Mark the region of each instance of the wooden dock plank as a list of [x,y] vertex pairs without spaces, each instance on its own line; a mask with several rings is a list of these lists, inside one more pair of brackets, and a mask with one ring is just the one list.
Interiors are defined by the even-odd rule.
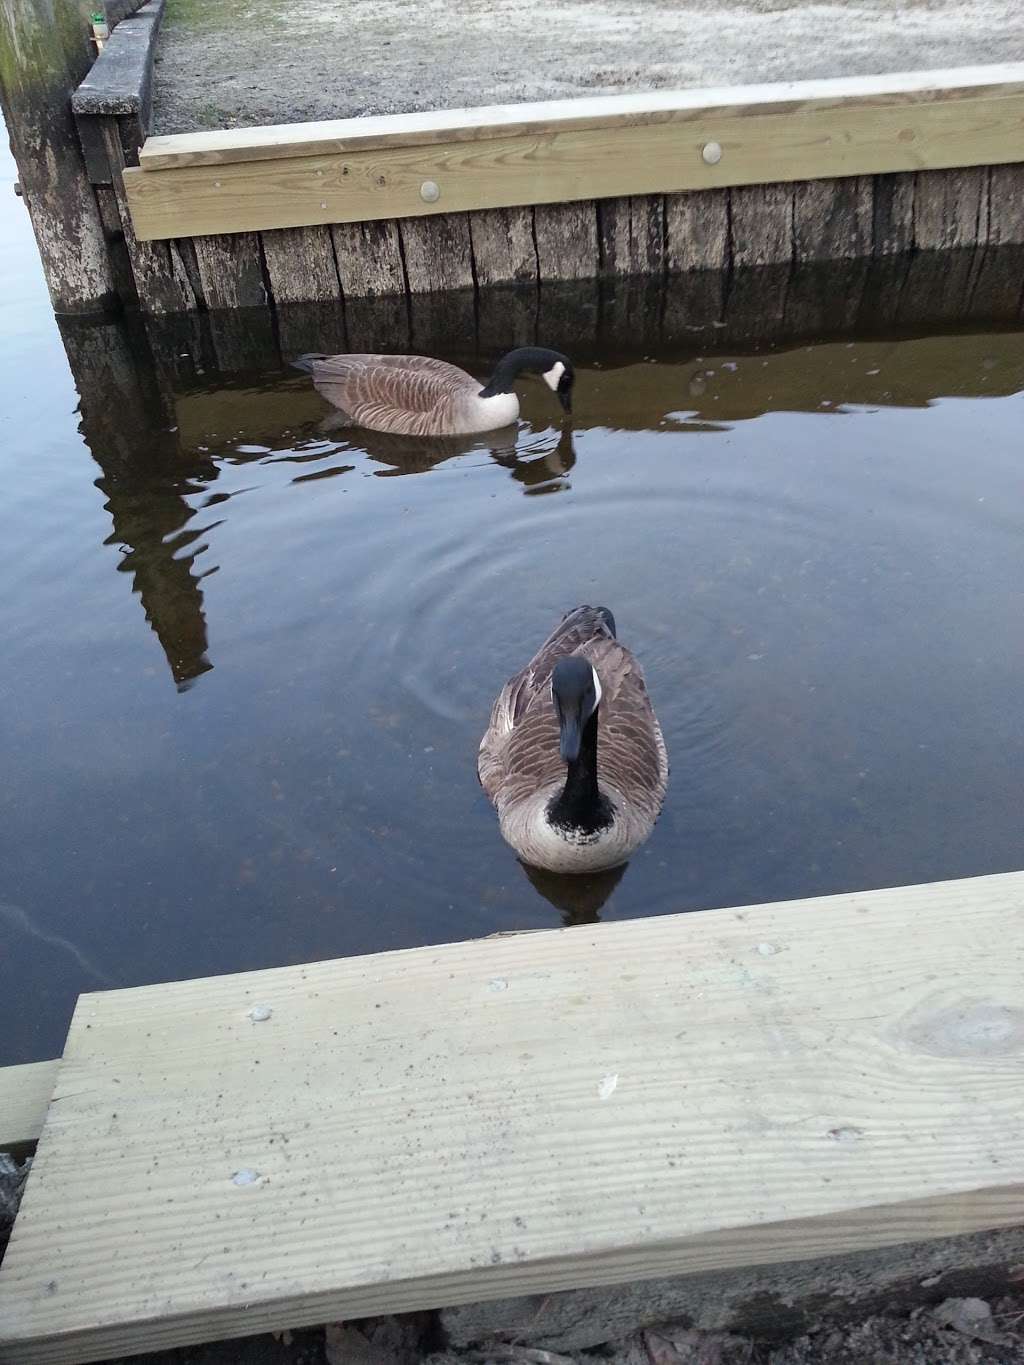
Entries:
[[0,1360],[11,1365],[80,1361],[289,1325],[857,1249],[1016,1223],[1024,1218],[1024,872],[958,882],[530,934],[81,997],[0,1284]]
[[59,1063],[56,1059],[47,1061],[0,1068],[0,1152],[38,1141],[53,1092]]
[[887,105],[944,102],[989,95],[1024,92],[1024,63],[990,65],[752,85],[584,97],[573,99],[229,129],[158,136],[149,139],[139,162],[143,169],[154,170],[194,165],[224,165],[243,161],[270,160],[377,149],[397,144],[409,146],[478,141],[505,136],[696,121],[709,115],[754,117],[780,111],[841,108],[852,103]]
[[[483,137],[480,118],[472,124],[472,138],[451,127],[430,137],[415,134],[416,115],[394,116],[387,134],[310,139],[276,159],[213,161],[188,151],[176,158],[167,150],[124,176],[136,233],[143,240],[425,215],[802,180],[1007,163],[1024,159],[1024,67],[979,69],[1002,72],[1003,80],[974,85],[966,73],[958,86],[937,83],[908,92],[895,80],[880,90],[867,78],[853,94],[850,81],[810,83],[819,94],[806,95],[802,84],[760,88],[763,98],[699,103],[680,93],[642,115],[568,113],[517,123],[496,117]],[[605,107],[609,99],[632,100],[627,96],[578,103]],[[821,93],[821,86],[841,86],[846,93]]]

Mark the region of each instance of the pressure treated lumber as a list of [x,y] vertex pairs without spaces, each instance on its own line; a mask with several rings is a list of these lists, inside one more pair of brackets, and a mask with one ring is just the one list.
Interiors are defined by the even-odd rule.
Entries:
[[56,1060],[0,1068],[0,1152],[36,1142],[42,1130],[45,1117],[52,1095],[58,1067]]
[[589,97],[560,100],[207,131],[158,136],[150,139],[139,165],[145,170],[300,157],[315,154],[377,149],[397,144],[409,146],[478,141],[509,136],[670,123],[698,122],[705,117],[755,117],[763,114],[841,110],[847,106],[888,106],[1017,96],[1024,90],[1024,63],[1010,63],[865,76]]
[[[780,182],[1024,161],[1024,66],[965,69],[954,84],[953,73],[804,83],[723,91],[611,97],[539,106],[515,106],[450,114],[390,116],[328,125],[307,125],[305,141],[293,129],[272,142],[269,129],[151,139],[125,183],[139,240],[371,220]],[[248,157],[270,146],[280,153],[273,159]]]
[[790,1260],[1013,1224],[1024,1219],[1024,872],[955,882],[515,936],[81,997],[0,1283],[0,1360],[10,1365],[92,1361],[164,1346],[335,1319],[713,1268]]

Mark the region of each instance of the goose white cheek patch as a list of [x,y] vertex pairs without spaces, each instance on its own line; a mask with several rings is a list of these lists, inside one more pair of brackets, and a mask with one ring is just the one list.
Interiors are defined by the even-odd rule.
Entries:
[[556,391],[561,377],[565,370],[563,362],[557,361],[550,370],[543,372],[543,378],[552,391]]

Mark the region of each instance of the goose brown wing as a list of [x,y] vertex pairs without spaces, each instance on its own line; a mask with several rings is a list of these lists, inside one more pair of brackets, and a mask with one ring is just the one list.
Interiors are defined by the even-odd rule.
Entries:
[[453,405],[468,396],[479,392],[480,385],[458,367],[426,357],[364,354],[323,357],[312,362],[313,381],[317,391],[359,425],[397,434],[414,435],[431,434],[451,416]]

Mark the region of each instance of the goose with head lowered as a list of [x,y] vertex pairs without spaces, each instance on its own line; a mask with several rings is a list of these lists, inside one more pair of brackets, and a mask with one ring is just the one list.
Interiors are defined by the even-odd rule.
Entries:
[[524,669],[507,682],[496,701],[479,749],[478,770],[481,784],[497,810],[502,835],[526,864],[557,873],[588,873],[621,866],[650,835],[664,799],[669,772],[665,743],[637,659],[617,638],[614,617],[605,607],[579,606],[567,614]]
[[513,424],[520,414],[515,382],[523,374],[539,374],[556,395],[566,413],[570,413],[575,373],[569,358],[559,352],[541,347],[523,347],[503,355],[485,386],[457,366],[430,357],[385,354],[303,355],[291,363],[312,375],[315,389],[346,416],[351,425],[406,436],[445,436],[484,433]]

